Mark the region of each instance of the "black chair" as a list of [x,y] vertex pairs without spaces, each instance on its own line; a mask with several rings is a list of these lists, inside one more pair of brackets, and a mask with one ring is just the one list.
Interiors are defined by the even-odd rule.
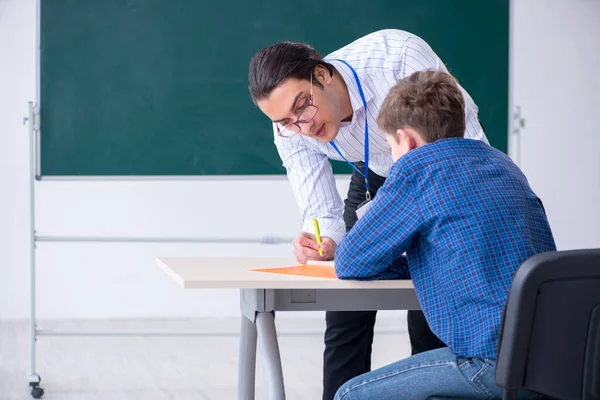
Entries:
[[524,262],[516,273],[510,289],[501,324],[498,356],[495,374],[496,384],[504,389],[503,400],[514,400],[518,389],[526,389],[554,399],[567,400],[600,400],[600,249],[579,250],[549,252],[536,255]]

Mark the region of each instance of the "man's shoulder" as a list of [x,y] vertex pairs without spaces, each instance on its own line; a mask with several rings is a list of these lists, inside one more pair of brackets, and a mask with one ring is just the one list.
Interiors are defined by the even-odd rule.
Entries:
[[391,42],[403,42],[416,35],[406,31],[395,29],[383,29],[368,34],[359,38],[335,51],[329,54],[325,58],[325,60],[336,58],[342,58],[347,55],[356,53],[356,51],[372,48]]

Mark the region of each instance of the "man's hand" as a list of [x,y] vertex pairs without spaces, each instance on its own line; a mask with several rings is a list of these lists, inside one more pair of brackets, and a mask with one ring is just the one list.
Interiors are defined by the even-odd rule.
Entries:
[[319,246],[316,242],[314,235],[309,233],[301,232],[293,242],[294,254],[298,262],[302,264],[306,264],[307,260],[333,260],[337,246],[337,245],[333,240],[327,237],[321,237],[321,248],[323,252],[323,257],[318,253]]

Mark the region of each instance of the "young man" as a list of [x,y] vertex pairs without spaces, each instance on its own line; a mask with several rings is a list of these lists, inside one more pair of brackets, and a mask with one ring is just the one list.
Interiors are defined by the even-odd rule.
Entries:
[[[261,50],[251,59],[249,71],[249,88],[253,101],[273,122],[275,143],[302,214],[303,230],[294,242],[294,254],[300,263],[315,259],[333,259],[338,241],[355,225],[357,207],[368,197],[374,197],[388,174],[393,161],[384,133],[377,127],[375,120],[385,96],[395,83],[418,70],[447,70],[428,44],[415,35],[399,30],[383,30],[367,35],[323,58],[308,44],[287,42],[278,43]],[[331,400],[339,386],[351,378],[370,370],[371,350],[376,312],[326,312],[323,400]],[[413,354],[445,346],[430,330],[421,311],[409,311],[408,326]],[[337,191],[329,159],[352,161],[354,168],[347,198],[344,205]],[[487,142],[477,116],[478,109],[467,93],[463,91],[466,102],[465,115],[466,119],[465,136]],[[312,218],[319,220],[324,256],[319,255],[312,228]]]
[[[377,122],[386,135],[395,162],[385,183],[367,211],[341,242],[336,253],[336,273],[340,278],[358,280],[412,278],[423,311],[433,331],[448,347],[422,353],[352,379],[339,389],[335,399],[353,400],[358,399],[426,399],[433,396],[461,398],[502,399],[502,391],[494,382],[496,352],[501,315],[514,274],[521,263],[537,253],[557,250],[540,198],[533,193],[520,169],[504,154],[478,141],[463,138],[465,125],[463,96],[451,75],[438,71],[416,72],[392,88],[382,106]],[[536,394],[523,391],[518,398],[527,400]]]

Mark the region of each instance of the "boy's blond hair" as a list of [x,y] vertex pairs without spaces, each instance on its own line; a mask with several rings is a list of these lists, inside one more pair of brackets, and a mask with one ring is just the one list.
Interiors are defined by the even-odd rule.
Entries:
[[450,74],[440,71],[419,71],[399,81],[395,86],[391,88],[384,101],[377,119],[378,126],[388,134],[395,134],[398,129],[411,128],[419,133],[424,141],[430,143],[442,138],[464,137],[465,125],[465,112],[464,99],[456,81]]

